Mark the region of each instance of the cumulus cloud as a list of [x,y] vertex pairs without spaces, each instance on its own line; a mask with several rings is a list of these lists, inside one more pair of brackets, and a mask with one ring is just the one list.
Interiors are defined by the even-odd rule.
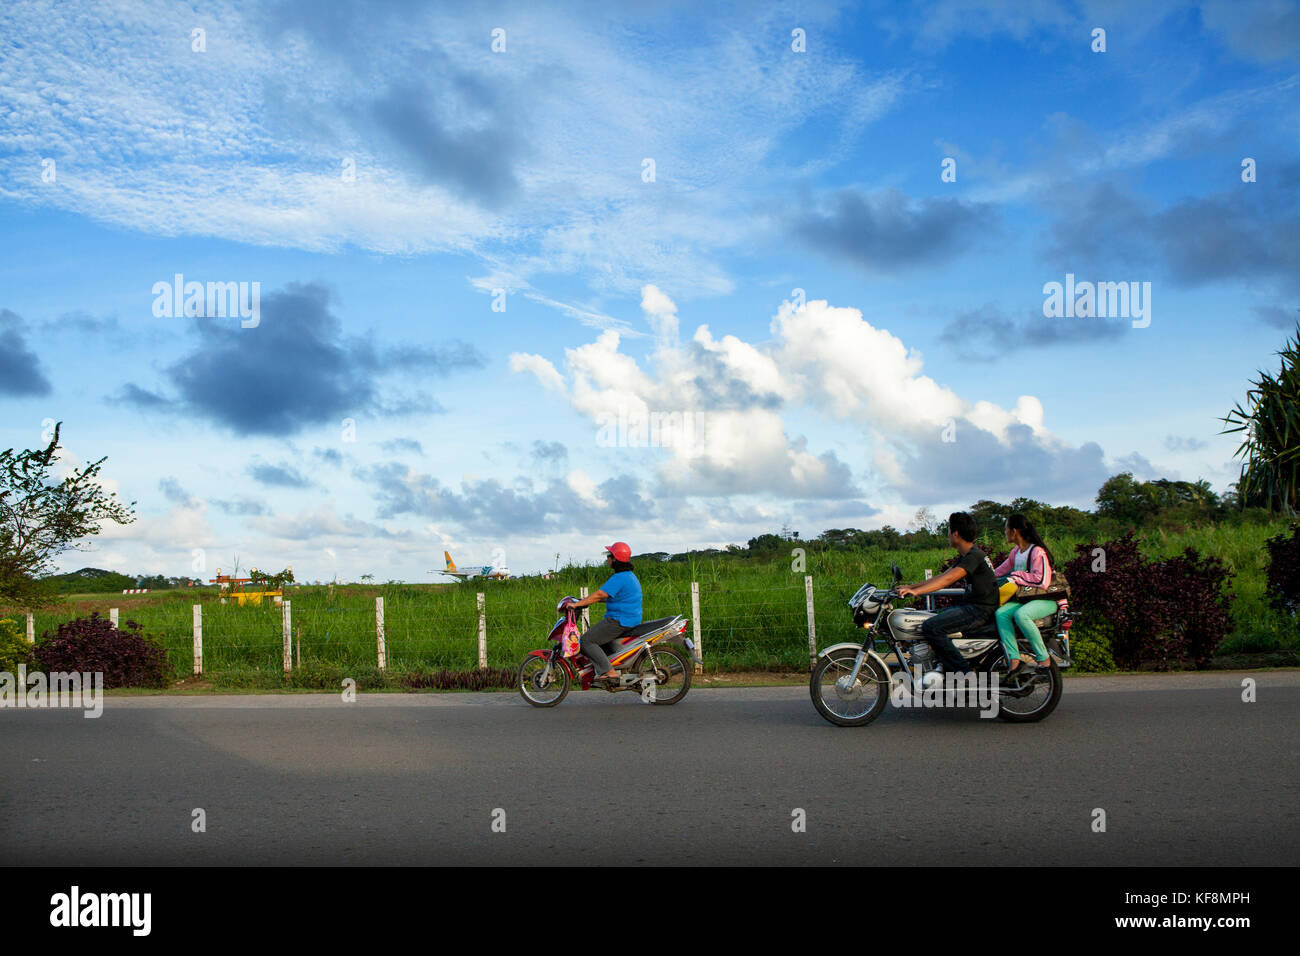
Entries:
[[192,507],[198,506],[198,501],[184,489],[174,477],[169,476],[159,480],[158,485],[159,489],[167,500],[176,504],[181,504]]
[[0,310],[0,395],[19,397],[43,396],[52,393],[52,387],[45,374],[38,356],[30,349],[25,338],[26,324],[21,317],[8,309]]
[[[1090,269],[1113,270],[1107,279],[1146,279],[1154,266],[1182,287],[1196,287],[1215,282],[1267,281],[1291,295],[1300,290],[1300,185],[1300,161],[1290,160],[1259,181],[1207,196],[1181,198],[1163,207],[1137,196],[1111,182],[1099,182],[1074,190],[1060,190],[1060,199],[1050,203],[1056,212],[1045,250],[1054,261],[1065,263],[1081,280],[1095,277],[1083,274]],[[1135,261],[1147,275],[1131,275]]]
[[1178,436],[1170,434],[1164,438],[1164,446],[1169,452],[1179,453],[1200,451],[1208,447],[1208,442],[1193,436]]
[[[919,501],[951,501],[990,494],[990,487],[1015,487],[1019,493],[1076,498],[1093,490],[1106,474],[1101,449],[1093,443],[1072,448],[1045,428],[1043,406],[1034,396],[1023,396],[1009,410],[984,400],[968,401],[923,373],[922,357],[895,335],[866,321],[859,310],[813,300],[798,308],[786,301],[770,321],[770,340],[751,344],[731,334],[718,339],[702,324],[687,343],[662,341],[643,364],[621,352],[618,332],[606,331],[588,344],[565,350],[563,374],[542,355],[515,354],[510,365],[565,395],[575,410],[607,430],[611,421],[646,422],[656,414],[677,411],[699,423],[697,434],[664,443],[657,476],[659,488],[678,496],[752,494],[808,499],[860,499],[859,477],[831,450],[811,450],[806,436],[790,433],[787,417],[810,410],[851,426],[870,461],[877,487]],[[655,318],[671,313],[658,289],[643,294]]]
[[982,361],[990,361],[1007,354],[1025,349],[1046,347],[1062,343],[1082,343],[1114,340],[1124,335],[1131,326],[1131,319],[1117,320],[1097,318],[1048,318],[1043,316],[1041,310],[1030,312],[1018,320],[991,303],[980,308],[960,313],[944,328],[939,339],[966,357]]
[[174,399],[128,382],[118,394],[118,401],[150,409],[177,409],[226,427],[237,433],[286,436],[312,426],[372,412],[402,413],[438,409],[437,404],[423,397],[390,397],[379,381],[386,372],[418,371],[426,375],[443,376],[462,369],[483,367],[486,359],[470,346],[456,342],[438,346],[416,343],[379,347],[369,338],[346,337],[331,304],[331,292],[321,283],[293,284],[263,299],[259,325],[248,329],[219,319],[199,318],[192,321],[200,342],[191,352],[169,367],[165,374],[178,396]]
[[255,500],[244,497],[240,497],[233,499],[215,499],[211,503],[225,514],[247,517],[264,515],[269,513],[265,505]]
[[531,452],[532,459],[544,464],[561,464],[568,460],[568,451],[564,444],[558,441],[548,442],[540,440],[534,440]]
[[383,450],[393,453],[404,452],[422,455],[423,451],[421,443],[417,440],[406,438],[397,438],[383,442],[380,446]]
[[446,485],[433,476],[393,463],[361,469],[357,476],[373,486],[381,518],[408,515],[457,522],[482,534],[527,535],[576,527],[599,528],[615,521],[655,519],[661,512],[655,500],[644,493],[641,482],[633,476],[619,475],[598,483],[586,479],[581,473],[537,483],[524,478],[509,484],[496,479],[465,480],[459,489]]
[[956,198],[927,198],[912,200],[896,190],[890,189],[869,193],[845,189],[828,198],[823,206],[791,215],[790,228],[818,251],[854,264],[871,273],[892,274],[898,270],[951,259],[954,254],[964,250],[995,224],[996,215],[992,207]]
[[1300,311],[1294,309],[1290,310],[1277,306],[1255,306],[1252,310],[1258,319],[1265,324],[1278,328],[1290,331],[1295,329],[1300,320]]
[[249,466],[248,473],[252,478],[262,484],[274,487],[281,487],[299,489],[311,488],[313,482],[290,464],[284,463],[277,465],[258,463]]
[[1300,9],[1291,0],[1258,0],[1252,3],[1242,3],[1231,0],[1210,0],[1202,4],[1201,17],[1206,28],[1222,36],[1228,48],[1238,56],[1258,62],[1267,62],[1300,58]]

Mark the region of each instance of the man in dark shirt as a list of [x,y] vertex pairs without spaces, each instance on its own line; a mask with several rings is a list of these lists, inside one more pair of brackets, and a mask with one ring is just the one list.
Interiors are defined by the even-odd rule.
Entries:
[[977,534],[977,526],[972,516],[962,511],[949,515],[949,541],[961,555],[956,565],[939,576],[918,584],[899,588],[901,596],[917,596],[953,586],[963,579],[968,580],[970,591],[968,602],[941,610],[923,623],[922,632],[934,648],[946,671],[952,673],[970,669],[948,635],[973,629],[990,620],[999,606],[999,592],[993,567],[984,552],[973,544]]

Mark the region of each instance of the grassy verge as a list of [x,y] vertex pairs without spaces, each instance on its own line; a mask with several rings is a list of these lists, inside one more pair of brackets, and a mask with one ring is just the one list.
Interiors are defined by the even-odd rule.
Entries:
[[[294,658],[303,674],[294,684],[328,683],[344,672],[379,688],[395,674],[424,675],[438,671],[465,671],[478,667],[477,591],[486,594],[487,662],[490,668],[513,669],[528,651],[544,646],[560,597],[602,584],[605,569],[570,567],[553,579],[529,578],[450,585],[306,586],[290,588]],[[938,569],[952,552],[940,548],[909,552],[876,551],[808,553],[805,567],[793,560],[729,559],[639,564],[646,616],[691,615],[690,582],[699,581],[703,654],[710,673],[797,673],[807,668],[808,639],[804,574],[813,576],[817,644],[822,647],[858,636],[845,609],[847,600],[862,582],[888,583],[890,562],[898,562],[908,580],[921,580],[926,569]],[[36,615],[37,635],[77,616],[119,607],[121,620],[135,620],[166,645],[176,680],[192,673],[192,604],[202,604],[204,669],[230,689],[281,688],[282,616],[280,607],[224,604],[214,589],[193,588],[140,595],[78,595]],[[1296,622],[1271,611],[1264,598],[1264,541],[1285,526],[1276,524],[1192,528],[1176,533],[1153,531],[1139,537],[1143,552],[1151,556],[1173,556],[1188,547],[1219,556],[1234,573],[1233,629],[1218,652],[1225,661],[1241,655],[1274,654],[1280,662],[1300,652]],[[378,677],[375,597],[384,597],[388,677]],[[1050,542],[1060,561],[1068,559],[1082,539],[1061,538]]]

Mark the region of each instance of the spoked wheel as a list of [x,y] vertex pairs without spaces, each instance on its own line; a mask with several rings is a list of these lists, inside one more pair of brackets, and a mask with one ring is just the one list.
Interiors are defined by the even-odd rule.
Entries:
[[[662,705],[671,705],[683,699],[690,687],[693,669],[692,659],[682,648],[672,644],[656,644],[642,655],[636,671],[642,682],[643,697],[653,704]],[[654,680],[653,689],[647,693],[645,681],[653,675]]]
[[1036,722],[1049,715],[1059,703],[1063,688],[1063,680],[1055,660],[1050,660],[1049,671],[1033,678],[1027,688],[1020,690],[1012,690],[1008,684],[1007,661],[1004,653],[1000,653],[990,663],[986,669],[987,674],[998,673],[1000,690],[998,717],[1009,722]]
[[883,711],[889,698],[891,679],[887,669],[874,657],[866,657],[855,679],[851,675],[859,652],[851,647],[832,652],[819,660],[810,677],[810,694],[815,708],[827,721],[840,726],[862,726],[871,722]]
[[518,677],[518,685],[521,696],[529,703],[538,707],[553,707],[563,700],[569,690],[570,680],[567,669],[559,662],[551,662],[548,658],[529,655],[521,664]]

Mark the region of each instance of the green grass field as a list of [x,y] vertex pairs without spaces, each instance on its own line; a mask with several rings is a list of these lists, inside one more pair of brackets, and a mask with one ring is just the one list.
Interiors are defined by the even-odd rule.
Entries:
[[[605,568],[570,568],[549,581],[536,578],[441,585],[353,585],[292,587],[285,594],[291,605],[295,652],[304,663],[371,669],[376,663],[375,596],[384,596],[387,663],[392,670],[470,669],[478,664],[476,592],[486,593],[488,666],[512,667],[530,650],[543,646],[559,598],[602,583]],[[636,570],[643,584],[645,616],[691,615],[690,582],[699,581],[704,659],[709,670],[798,670],[808,667],[808,632],[804,574],[813,576],[817,641],[820,648],[855,635],[844,603],[863,582],[888,583],[891,560],[900,564],[907,580],[921,580],[926,568],[938,569],[951,553],[947,548],[926,551],[808,553],[806,571],[792,568],[792,558],[766,562],[748,558],[690,562],[641,563]],[[227,671],[280,673],[282,656],[281,608],[221,604],[217,590],[196,588],[139,595],[73,595],[60,606],[36,614],[37,635],[73,617],[118,606],[121,620],[135,620],[165,644],[178,678],[192,671],[192,604],[202,604],[205,674]],[[1198,528],[1175,534],[1156,531],[1139,537],[1148,556],[1171,556],[1188,547],[1219,556],[1234,572],[1233,630],[1220,652],[1251,653],[1297,649],[1296,625],[1267,608],[1264,598],[1264,540],[1285,527],[1278,524]],[[1072,556],[1077,540],[1062,538],[1049,542],[1062,562]]]

